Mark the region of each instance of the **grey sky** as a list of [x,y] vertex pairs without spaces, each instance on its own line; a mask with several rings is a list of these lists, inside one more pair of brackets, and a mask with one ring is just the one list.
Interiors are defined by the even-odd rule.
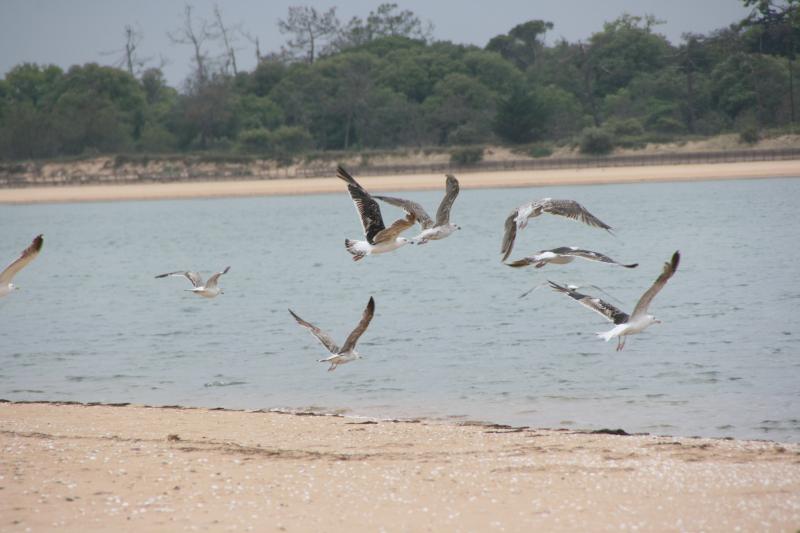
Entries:
[[[51,63],[64,67],[91,62],[111,65],[122,56],[125,26],[129,24],[142,31],[141,56],[154,58],[150,65],[157,65],[159,56],[168,61],[163,70],[169,82],[177,87],[190,71],[190,47],[171,44],[165,33],[180,27],[185,0],[0,0],[0,75],[21,62]],[[413,10],[420,18],[433,22],[435,39],[483,46],[495,35],[507,32],[512,26],[531,19],[542,19],[555,23],[547,39],[551,43],[562,36],[570,41],[581,40],[602,29],[602,25],[624,13],[635,15],[651,14],[666,22],[655,30],[677,44],[685,32],[706,33],[742,19],[748,12],[739,0],[501,0],[494,2],[472,2],[421,0],[396,0],[399,8]],[[189,0],[197,17],[211,19],[214,3],[219,6],[227,25],[241,24],[244,30],[260,39],[262,52],[277,50],[288,39],[277,30],[277,19],[285,18],[289,5],[309,5],[323,11],[337,5],[337,16],[344,22],[355,16],[365,17],[380,4],[381,0],[316,1],[312,0]],[[240,39],[237,60],[243,70],[252,69],[255,63],[254,48],[246,39]]]

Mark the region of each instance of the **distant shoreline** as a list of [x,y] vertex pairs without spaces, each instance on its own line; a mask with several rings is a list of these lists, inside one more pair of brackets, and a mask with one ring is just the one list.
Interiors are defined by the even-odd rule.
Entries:
[[[539,187],[683,181],[695,181],[800,177],[800,161],[795,160],[628,167],[611,167],[525,171],[481,172],[466,172],[458,174],[462,189]],[[0,204],[58,203],[240,197],[317,194],[340,192],[344,189],[338,179],[330,178],[300,178],[265,180],[245,180],[96,185],[0,189]],[[355,176],[370,191],[434,190],[443,188],[443,174],[429,174],[382,176],[365,175]]]

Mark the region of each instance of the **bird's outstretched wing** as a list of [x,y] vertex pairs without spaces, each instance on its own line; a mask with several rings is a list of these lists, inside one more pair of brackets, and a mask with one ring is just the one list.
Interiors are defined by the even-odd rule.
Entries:
[[560,255],[565,255],[579,257],[584,259],[618,265],[627,268],[636,268],[639,263],[627,264],[622,264],[606,255],[598,252],[572,247],[561,247],[549,250],[551,252]]
[[198,273],[191,271],[175,271],[172,272],[156,275],[155,278],[162,278],[170,276],[181,277],[185,277],[191,282],[194,287],[199,287],[203,286],[203,282],[202,278]]
[[347,352],[353,348],[354,348],[357,342],[367,328],[374,315],[375,305],[373,297],[370,297],[370,299],[362,314],[362,317],[359,323],[346,339],[341,352]]
[[577,220],[591,226],[602,228],[610,232],[612,228],[593,215],[578,202],[572,200],[554,199],[548,198],[538,202],[543,212],[558,215]]
[[372,244],[375,244],[392,241],[397,238],[400,233],[414,226],[416,219],[412,213],[407,213],[407,216],[394,222],[390,227],[384,229],[375,235]]
[[40,234],[34,238],[32,242],[21,254],[19,258],[18,258],[5,268],[0,275],[0,285],[7,285],[18,272],[37,257],[43,246],[43,235]]
[[517,231],[517,224],[515,220],[519,210],[518,208],[512,211],[506,219],[504,227],[504,234],[501,247],[501,252],[503,255],[500,261],[505,261],[511,253],[514,243]]
[[312,324],[304,320],[297,315],[289,308],[289,312],[300,325],[307,328],[321,343],[330,353],[335,354],[339,353],[340,351],[339,347],[328,334],[324,332]]
[[206,283],[205,288],[214,288],[217,286],[219,277],[225,274],[230,270],[230,266],[228,266],[222,271],[214,274],[210,277]]
[[385,229],[379,205],[367,191],[359,184],[355,180],[343,167],[339,166],[337,169],[337,177],[348,183],[348,191],[353,201],[360,218],[366,239],[371,244],[375,244],[374,240],[376,235]]
[[446,190],[445,195],[437,210],[435,225],[440,226],[447,225],[449,222],[450,212],[453,204],[460,191],[459,182],[453,175],[447,175],[446,180]]
[[628,314],[622,311],[613,305],[600,299],[585,295],[569,288],[550,281],[548,281],[551,287],[557,291],[565,294],[584,306],[600,314],[615,324],[622,324],[627,322],[630,318]]
[[434,222],[421,205],[412,201],[394,197],[382,196],[373,196],[377,199],[401,208],[407,212],[413,214],[416,220],[424,230],[434,226]]
[[540,262],[536,258],[532,257],[525,257],[505,264],[510,267],[518,268],[527,266],[531,264]]
[[662,272],[653,284],[641,297],[636,305],[632,314],[632,318],[637,318],[642,315],[646,314],[649,306],[653,299],[677,270],[680,260],[680,254],[677,250],[673,255],[670,261],[665,263]]

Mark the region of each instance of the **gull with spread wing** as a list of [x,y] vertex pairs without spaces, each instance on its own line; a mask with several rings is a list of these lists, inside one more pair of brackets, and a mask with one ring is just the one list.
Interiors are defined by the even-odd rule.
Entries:
[[330,363],[329,371],[335,370],[338,365],[347,363],[363,357],[355,350],[357,342],[367,328],[374,315],[375,307],[374,299],[371,296],[369,301],[363,312],[362,317],[359,323],[346,339],[343,346],[339,347],[328,334],[324,332],[312,324],[304,320],[297,315],[289,308],[289,312],[300,325],[308,329],[332,355],[317,361]]
[[558,264],[566,264],[571,262],[577,257],[592,261],[601,262],[616,265],[627,268],[634,268],[638,266],[638,263],[628,264],[622,264],[601,253],[569,246],[571,247],[560,247],[549,250],[542,250],[531,256],[520,259],[507,264],[508,266],[517,268],[528,266],[533,264],[535,268],[541,268],[549,263]]
[[616,325],[609,331],[596,334],[607,342],[612,338],[618,338],[617,351],[623,350],[627,336],[641,332],[652,324],[662,322],[647,312],[650,304],[653,299],[677,270],[680,260],[680,253],[676,251],[669,262],[665,263],[662,272],[653,284],[641,297],[635,307],[631,316],[616,307],[600,299],[589,296],[553,282],[549,282],[553,289],[567,295],[586,307],[600,314]]
[[37,257],[41,250],[43,245],[43,235],[40,234],[34,238],[31,244],[22,252],[20,256],[3,270],[0,274],[0,297],[6,296],[13,291],[19,289],[11,281],[16,274]]
[[154,278],[164,278],[169,276],[180,277],[186,277],[193,285],[193,289],[184,289],[207,298],[213,298],[220,294],[225,294],[218,286],[218,281],[220,276],[226,274],[229,270],[231,266],[227,266],[223,271],[215,273],[204,283],[202,278],[198,273],[191,271],[176,271],[158,275]]
[[532,201],[513,210],[505,221],[505,229],[501,249],[503,256],[501,260],[505,261],[511,253],[518,230],[525,228],[530,218],[536,217],[543,213],[558,215],[577,220],[591,226],[602,228],[610,232],[612,228],[593,215],[576,201],[559,199],[545,198],[540,200]]
[[383,221],[379,205],[374,199],[343,167],[339,166],[337,170],[337,176],[348,184],[348,191],[353,201],[360,218],[366,239],[365,241],[356,241],[345,238],[345,245],[348,252],[353,255],[353,261],[358,261],[369,255],[391,252],[409,243],[409,239],[398,236],[399,234],[413,226],[415,222],[414,214],[407,212],[407,216],[394,222],[390,227],[386,228]]
[[457,230],[461,229],[458,225],[451,223],[449,219],[452,206],[459,193],[459,182],[453,175],[446,175],[446,192],[438,208],[435,221],[431,218],[421,205],[412,201],[398,198],[383,196],[373,196],[375,198],[403,209],[408,213],[413,214],[422,229],[421,233],[410,241],[414,244],[424,244],[431,240],[439,240],[447,237]]

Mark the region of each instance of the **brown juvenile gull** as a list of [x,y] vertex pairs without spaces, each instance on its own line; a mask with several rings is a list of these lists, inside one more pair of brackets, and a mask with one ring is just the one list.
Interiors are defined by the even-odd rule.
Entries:
[[337,177],[347,182],[349,192],[360,218],[366,239],[365,241],[356,241],[345,238],[345,245],[348,252],[353,255],[353,260],[358,261],[369,255],[390,252],[399,248],[409,243],[409,239],[401,237],[398,235],[413,226],[415,222],[414,214],[407,212],[406,218],[397,220],[387,229],[384,224],[379,205],[367,191],[340,165],[337,169]]
[[14,276],[22,269],[37,257],[42,248],[43,242],[43,235],[40,234],[34,238],[31,244],[22,252],[20,256],[3,270],[0,274],[0,297],[6,296],[13,291],[19,288],[10,282]]
[[334,371],[338,365],[347,363],[363,357],[355,350],[356,343],[367,328],[374,315],[375,305],[374,300],[371,296],[369,301],[363,312],[361,320],[354,330],[349,334],[342,347],[338,346],[329,335],[310,323],[302,319],[289,308],[289,312],[300,325],[306,327],[321,343],[331,354],[328,358],[317,360],[320,362],[327,362],[331,364],[327,371]]
[[540,200],[532,201],[513,210],[505,221],[505,229],[501,249],[503,256],[501,261],[506,261],[512,250],[517,231],[526,227],[529,219],[536,217],[543,213],[558,215],[580,221],[588,225],[605,229],[610,232],[612,228],[593,215],[580,204],[572,200],[545,198]]
[[452,206],[460,190],[458,181],[453,175],[446,175],[446,192],[438,208],[435,221],[431,218],[421,205],[412,201],[398,198],[383,196],[373,196],[377,199],[402,208],[408,213],[413,214],[423,231],[411,240],[411,244],[424,244],[431,240],[437,240],[444,239],[457,230],[461,229],[458,225],[451,223],[449,219]]
[[213,274],[204,285],[202,278],[198,273],[191,271],[176,271],[158,275],[154,278],[163,278],[168,276],[185,277],[192,283],[193,289],[184,289],[207,298],[213,298],[220,294],[225,294],[218,286],[218,281],[220,276],[226,274],[229,270],[231,266],[227,266],[223,271]]
[[638,263],[628,264],[622,264],[601,253],[570,246],[571,247],[560,247],[549,250],[542,250],[531,256],[520,259],[507,264],[508,266],[517,268],[528,266],[533,264],[535,268],[540,268],[549,263],[558,264],[566,264],[571,262],[577,257],[592,261],[601,262],[616,265],[627,268],[634,268],[638,266]]
[[676,251],[669,262],[665,263],[661,274],[647,291],[641,296],[631,316],[616,307],[600,299],[579,293],[569,288],[550,281],[550,285],[554,290],[564,293],[586,307],[600,314],[615,324],[614,328],[606,332],[596,334],[607,341],[614,337],[618,339],[617,351],[623,350],[626,336],[638,333],[655,323],[662,322],[646,312],[653,299],[677,270],[680,259],[680,252]]

